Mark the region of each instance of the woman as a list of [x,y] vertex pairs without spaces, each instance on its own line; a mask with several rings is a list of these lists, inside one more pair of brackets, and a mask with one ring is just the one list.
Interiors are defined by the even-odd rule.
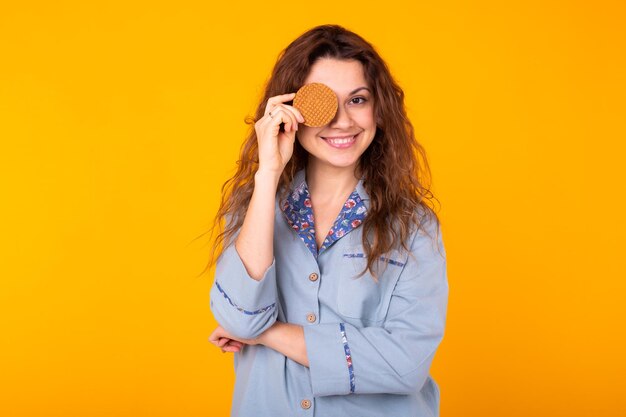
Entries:
[[[231,416],[431,416],[439,414],[439,391],[428,371],[444,331],[448,291],[445,255],[438,218],[428,204],[433,197],[425,185],[429,170],[422,147],[418,144],[405,111],[402,92],[377,52],[361,37],[337,25],[323,25],[307,31],[288,46],[278,59],[257,112],[254,127],[243,147],[237,173],[227,183],[216,221],[227,220],[217,240],[224,248],[217,261],[215,279],[211,292],[211,309],[219,325],[209,339],[225,352],[235,352],[236,381]],[[324,83],[337,94],[339,106],[334,120],[321,127],[306,127],[301,113],[290,104],[300,86],[311,83]]]

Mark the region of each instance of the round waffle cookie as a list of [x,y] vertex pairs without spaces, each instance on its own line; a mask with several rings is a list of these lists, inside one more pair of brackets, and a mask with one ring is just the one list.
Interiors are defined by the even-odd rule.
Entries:
[[304,119],[304,125],[312,127],[319,127],[328,124],[334,118],[337,111],[338,101],[336,94],[327,86],[321,83],[311,83],[303,86],[297,91],[293,101],[293,106],[300,111]]

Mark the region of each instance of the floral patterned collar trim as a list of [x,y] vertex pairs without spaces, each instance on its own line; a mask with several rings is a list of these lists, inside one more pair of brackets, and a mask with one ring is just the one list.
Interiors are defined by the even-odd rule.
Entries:
[[281,203],[281,208],[289,225],[299,236],[316,259],[324,251],[341,238],[362,224],[367,212],[367,207],[365,202],[369,197],[363,186],[363,178],[359,181],[358,185],[348,198],[318,251],[315,236],[315,231],[312,204],[305,178],[305,169],[296,172],[290,194]]

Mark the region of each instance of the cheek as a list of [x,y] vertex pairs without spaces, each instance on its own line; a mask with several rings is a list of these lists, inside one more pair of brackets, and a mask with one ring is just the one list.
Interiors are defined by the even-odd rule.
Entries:
[[315,139],[314,133],[300,125],[296,134],[296,139],[300,146],[308,153],[312,153]]
[[356,112],[353,116],[354,120],[362,127],[366,129],[375,129],[376,125],[375,116],[372,109],[364,110],[365,111],[360,112]]
[[312,141],[316,140],[317,133],[321,130],[319,129],[305,126],[301,124],[300,124],[298,128],[297,134],[298,140],[302,143],[312,142]]

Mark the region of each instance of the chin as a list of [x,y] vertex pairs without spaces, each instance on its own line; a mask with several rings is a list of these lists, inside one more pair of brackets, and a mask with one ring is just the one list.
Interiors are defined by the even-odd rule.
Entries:
[[356,165],[358,161],[358,157],[357,159],[351,158],[350,159],[344,158],[338,159],[340,158],[332,158],[326,160],[326,163],[336,168],[348,168],[352,167]]

